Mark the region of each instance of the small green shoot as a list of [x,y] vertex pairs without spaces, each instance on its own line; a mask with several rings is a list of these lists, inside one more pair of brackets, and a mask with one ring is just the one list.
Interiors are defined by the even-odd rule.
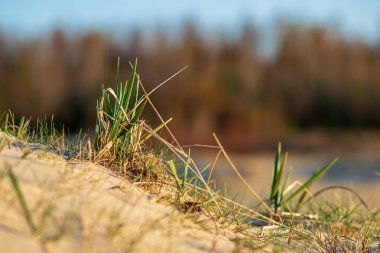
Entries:
[[183,179],[181,180],[178,174],[176,165],[175,165],[173,160],[169,160],[168,163],[170,170],[175,180],[175,183],[177,187],[180,194],[181,196],[184,192],[186,187],[186,183],[188,183],[188,173],[190,162],[190,156],[188,156],[188,158],[185,164],[184,163]]
[[186,183],[188,179],[187,180],[188,176],[188,172],[190,161],[190,153],[188,156],[188,160],[187,158],[186,163],[184,169],[184,173],[182,185],[181,188],[183,192],[185,188],[185,183]]
[[181,185],[182,185],[178,176],[177,169],[173,161],[174,160],[169,160],[168,163],[170,170],[172,173],[174,177],[176,185],[179,190],[181,190]]
[[[281,143],[279,143],[278,146],[275,156],[275,161],[273,175],[272,185],[271,190],[270,199],[274,206],[274,212],[277,213],[279,208],[281,204],[280,200],[283,195],[283,191],[281,192],[279,191],[281,180],[282,182],[282,177],[286,163],[287,157],[287,152],[283,158],[281,158]],[[280,167],[279,165],[279,161],[280,157],[282,160]],[[285,185],[284,183],[284,187],[286,187]]]
[[284,208],[288,203],[292,201],[295,197],[300,196],[297,205],[297,209],[303,201],[306,195],[307,189],[317,180],[323,176],[332,165],[336,163],[337,158],[312,175],[310,178],[297,189],[288,195],[286,194],[290,189],[288,185],[290,177],[290,172],[288,172],[282,187],[280,188],[281,183],[283,180],[283,175],[285,168],[287,160],[287,153],[282,157],[281,150],[281,143],[279,143],[276,151],[275,158],[273,174],[272,179],[272,183],[270,197],[270,201],[274,208],[274,213],[278,216],[280,209]]

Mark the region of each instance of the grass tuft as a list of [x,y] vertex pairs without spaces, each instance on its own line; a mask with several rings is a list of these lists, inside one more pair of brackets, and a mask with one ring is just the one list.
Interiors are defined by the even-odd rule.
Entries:
[[94,142],[94,150],[100,153],[110,153],[118,157],[125,159],[133,153],[138,151],[141,133],[139,125],[140,117],[147,101],[139,100],[139,78],[136,73],[137,67],[137,60],[134,64],[128,81],[124,84],[120,82],[120,60],[118,60],[116,75],[116,79],[115,90],[102,86],[100,96],[97,107],[97,115]]
[[[283,177],[288,155],[286,152],[284,156],[282,156],[281,151],[281,143],[278,143],[277,149],[275,154],[273,174],[272,175],[272,183],[270,197],[270,201],[274,208],[274,213],[278,216],[280,210],[285,208],[287,212],[291,210],[287,207],[290,202],[294,199],[299,196],[296,208],[298,210],[303,201],[310,186],[323,176],[337,161],[338,159],[336,158],[328,164],[323,167],[319,170],[314,173],[308,180],[299,186],[296,190],[292,191],[294,184],[289,185],[290,171],[288,173],[285,179]],[[282,189],[280,186],[282,181],[283,183]]]

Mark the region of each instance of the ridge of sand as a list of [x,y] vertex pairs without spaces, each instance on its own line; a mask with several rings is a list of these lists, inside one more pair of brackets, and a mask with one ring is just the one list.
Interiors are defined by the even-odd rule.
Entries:
[[[195,252],[232,252],[237,250],[237,244],[231,240],[234,236],[229,230],[220,228],[212,221],[203,214],[183,214],[172,207],[159,204],[156,198],[144,192],[124,179],[115,177],[107,170],[101,166],[90,163],[70,163],[56,155],[41,151],[29,153],[25,158],[23,150],[13,147],[4,147],[0,152],[0,245],[2,252]],[[6,164],[10,164],[31,211],[34,225],[41,230],[37,236],[32,236],[15,193],[6,174]]]

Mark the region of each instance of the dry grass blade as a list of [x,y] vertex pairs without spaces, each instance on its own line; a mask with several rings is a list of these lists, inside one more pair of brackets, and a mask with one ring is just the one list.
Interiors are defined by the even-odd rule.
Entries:
[[247,188],[256,198],[258,200],[259,200],[262,205],[266,208],[269,213],[273,213],[272,209],[268,206],[264,200],[256,193],[244,178],[240,173],[230,158],[222,145],[217,137],[215,133],[213,133],[213,136],[223,154],[234,171]]
[[357,192],[352,189],[348,187],[342,186],[330,186],[322,189],[313,194],[312,195],[312,196],[303,202],[304,206],[306,204],[320,195],[328,191],[335,190],[342,190],[347,191],[354,195],[364,207],[368,210],[370,209],[364,200]]
[[213,173],[214,169],[219,158],[222,152],[223,151],[219,150],[213,162],[211,169],[209,173],[208,180],[207,179],[208,184],[210,183]]
[[[143,98],[147,100],[151,107],[154,111],[159,119],[160,119],[161,123],[165,128],[176,145],[176,147],[170,143],[162,138],[157,134],[148,126],[145,123],[143,129],[146,131],[167,147],[182,163],[186,164],[186,161],[187,155],[170,129],[153,103],[150,98],[152,91],[148,93],[144,87],[140,79],[138,79],[140,86],[144,93]],[[215,193],[213,192],[203,177],[195,162],[190,158],[190,163],[188,168],[194,173],[203,184],[209,193],[211,197],[217,206],[219,211],[221,210],[214,196]],[[188,67],[185,67],[167,79],[159,85],[160,87]],[[156,90],[158,89],[154,89],[154,91]]]
[[[139,78],[139,80],[140,86],[144,93],[144,99],[146,99],[154,111],[161,122],[163,125],[165,122],[161,115],[150,98],[150,94],[152,94],[152,92],[148,93],[147,92],[143,84]],[[169,128],[169,127],[165,125],[165,128],[169,134],[172,139],[179,148],[180,146],[180,145],[178,141],[172,132]],[[162,81],[161,86],[181,72],[185,69],[187,68],[185,67],[179,71],[174,75],[169,78],[163,82]],[[184,150],[181,147],[182,151]]]
[[141,141],[141,143],[144,143],[145,142],[152,137],[153,134],[151,134],[153,133],[157,133],[159,131],[168,124],[172,121],[172,118],[169,118],[168,120],[164,122],[159,126],[152,130],[152,132],[152,133],[151,133],[146,134],[146,135]]
[[[147,126],[145,124],[144,130],[150,133],[154,137],[161,143],[165,145],[183,164],[187,163],[188,155],[182,150],[180,150],[164,139],[160,136],[158,135]],[[193,172],[202,183],[203,184],[213,200],[217,206],[218,210],[221,211],[221,210],[217,201],[214,195],[215,194],[211,188],[209,186],[203,177],[195,162],[190,158],[190,160],[188,168],[189,168],[191,172]]]

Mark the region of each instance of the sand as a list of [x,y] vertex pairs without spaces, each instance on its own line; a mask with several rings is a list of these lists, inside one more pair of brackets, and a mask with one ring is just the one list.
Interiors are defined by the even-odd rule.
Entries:
[[[54,154],[40,151],[35,151],[28,154],[16,147],[6,145],[0,152],[0,252],[195,252],[235,252],[238,246],[234,241],[236,235],[229,230],[223,228],[201,213],[184,214],[171,206],[160,204],[155,196],[148,194],[141,189],[122,178],[117,177],[104,167],[91,163],[77,163],[69,162]],[[31,212],[34,225],[37,229],[36,233],[32,234],[14,190],[6,173],[6,164],[10,165],[17,178],[28,207]]]

